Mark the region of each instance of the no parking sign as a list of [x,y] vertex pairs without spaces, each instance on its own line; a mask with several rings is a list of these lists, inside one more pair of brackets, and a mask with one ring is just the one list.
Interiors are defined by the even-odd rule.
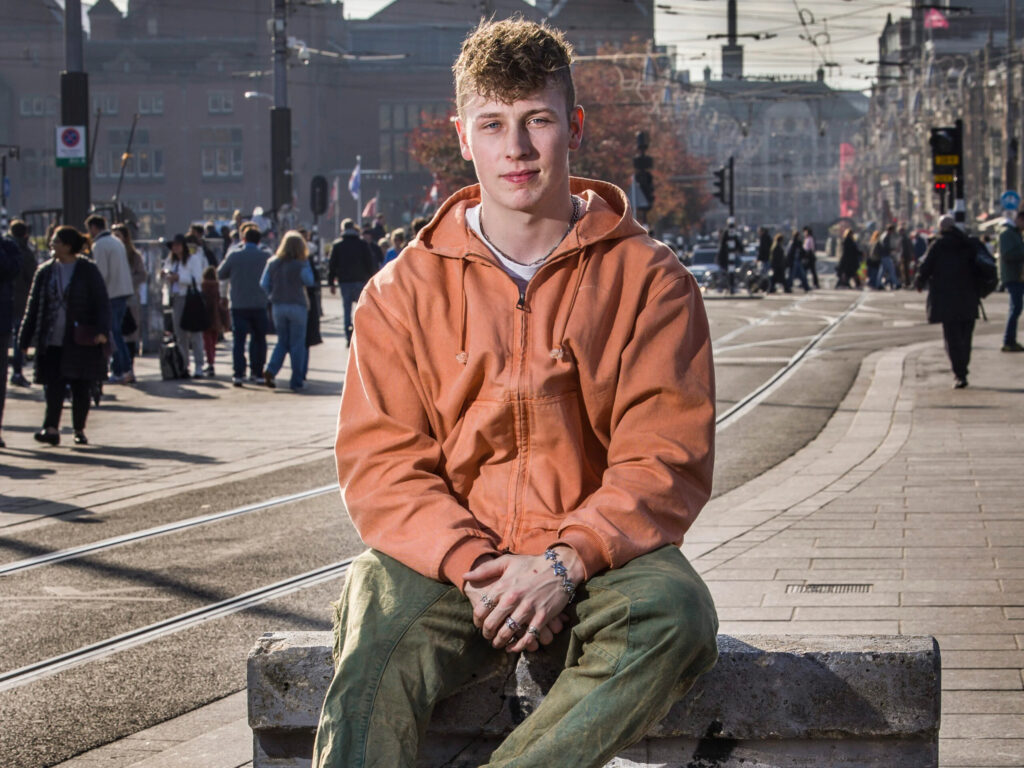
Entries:
[[86,155],[85,126],[56,126],[56,163],[58,167],[84,167],[86,163]]

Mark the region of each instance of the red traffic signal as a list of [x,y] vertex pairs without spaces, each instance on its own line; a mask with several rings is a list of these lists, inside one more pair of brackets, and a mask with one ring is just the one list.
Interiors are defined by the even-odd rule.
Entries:
[[934,184],[934,188],[936,192],[944,192],[947,188],[947,184],[942,182],[938,182]]

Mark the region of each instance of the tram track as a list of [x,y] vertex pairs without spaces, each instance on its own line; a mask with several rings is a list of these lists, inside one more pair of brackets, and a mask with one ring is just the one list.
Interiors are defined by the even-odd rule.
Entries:
[[[348,558],[156,622],[25,666],[0,673],[0,693],[77,666],[197,625],[250,608],[344,575],[353,558]],[[220,512],[203,515],[67,549],[51,552],[0,566],[0,577],[14,573],[68,561],[114,548],[267,509],[313,498],[337,491],[337,484],[331,484]],[[830,318],[829,322],[793,355],[779,370],[717,417],[716,424],[721,429],[733,423],[754,408],[798,370],[812,351],[831,335],[840,324],[864,303],[867,294],[862,294],[840,314]],[[755,323],[743,328],[751,328],[764,323]],[[730,339],[738,335],[735,331],[730,334]]]

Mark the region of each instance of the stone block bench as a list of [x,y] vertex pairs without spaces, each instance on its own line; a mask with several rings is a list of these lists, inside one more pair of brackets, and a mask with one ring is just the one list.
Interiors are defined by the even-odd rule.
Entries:
[[[720,660],[642,741],[607,764],[616,768],[822,768],[829,766],[868,768],[935,768],[938,764],[938,737],[940,710],[940,655],[934,638],[902,636],[719,636]],[[309,767],[316,722],[332,672],[330,632],[280,632],[260,636],[248,659],[248,711],[254,738],[254,768]],[[479,766],[506,734],[535,708],[559,670],[546,656],[522,655],[513,676],[499,671],[456,692],[436,708],[418,764],[424,768]]]

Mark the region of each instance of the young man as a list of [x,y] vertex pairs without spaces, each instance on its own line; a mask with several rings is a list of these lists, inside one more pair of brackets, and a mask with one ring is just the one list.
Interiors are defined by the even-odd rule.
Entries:
[[267,314],[267,296],[260,284],[260,279],[271,254],[260,246],[261,233],[257,225],[249,223],[242,226],[241,234],[244,246],[230,251],[222,261],[217,270],[218,279],[229,281],[229,289],[233,342],[233,386],[242,387],[245,380],[246,358],[246,338],[250,337],[248,348],[249,356],[250,383],[263,383],[267,349],[266,339],[269,326]]
[[1024,348],[1017,340],[1018,321],[1024,307],[1024,240],[1021,233],[1024,226],[1024,210],[1006,215],[998,240],[1000,279],[1009,297],[1009,311],[1005,328],[1003,344],[1001,348],[1002,352],[1023,352]]
[[126,250],[122,242],[109,232],[105,217],[93,213],[85,221],[91,241],[92,256],[104,280],[109,298],[111,317],[111,342],[112,350],[110,383],[131,383],[135,381],[132,360],[122,332],[122,326],[128,300],[134,293],[134,285],[131,278],[131,269]]
[[353,561],[338,609],[335,676],[323,706],[313,761],[318,767],[412,766],[434,703],[511,652],[555,652],[565,668],[539,707],[490,755],[489,767],[558,765],[599,766],[640,738],[717,658],[715,611],[708,590],[677,547],[712,490],[714,389],[708,324],[696,282],[667,247],[651,239],[633,217],[624,192],[611,184],[569,178],[568,155],[582,141],[584,113],[575,103],[568,45],[556,31],[524,20],[483,23],[466,39],[455,67],[459,138],[463,157],[473,162],[480,182],[453,195],[398,259],[369,281],[358,306],[335,451],[347,510],[370,550]]

